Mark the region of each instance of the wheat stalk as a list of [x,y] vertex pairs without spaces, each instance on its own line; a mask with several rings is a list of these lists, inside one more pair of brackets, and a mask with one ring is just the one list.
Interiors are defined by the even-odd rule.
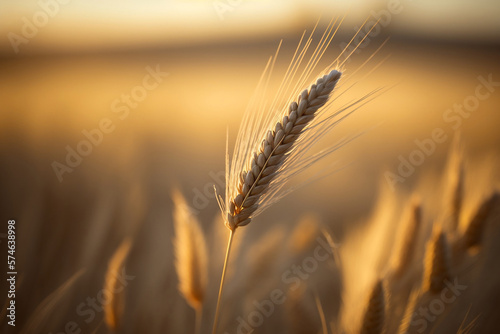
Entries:
[[196,312],[196,332],[198,333],[201,327],[201,316],[202,304],[206,293],[207,277],[207,249],[205,239],[199,223],[190,210],[184,198],[179,191],[174,191],[172,195],[175,207],[174,214],[175,238],[174,242],[176,258],[175,266],[179,280],[179,289],[182,295],[188,303]]
[[128,254],[130,250],[131,243],[130,239],[125,239],[115,252],[109,262],[107,271],[105,277],[105,281],[104,288],[108,291],[112,292],[111,297],[107,304],[104,307],[105,320],[108,327],[113,331],[117,331],[120,326],[120,319],[124,310],[123,287],[120,287],[121,282],[118,278],[120,269],[123,266]]
[[74,289],[76,284],[85,271],[84,269],[81,269],[74,274],[55,290],[45,297],[28,318],[25,324],[18,333],[25,334],[36,333],[41,331],[47,325],[47,321],[49,320],[51,315],[55,314],[61,307],[65,309],[65,306],[60,304],[69,296],[69,292]]
[[320,317],[322,328],[322,333],[324,334],[328,334],[328,329],[325,316],[324,310],[320,300],[319,295],[317,291],[315,291],[315,301],[318,312],[318,313]]

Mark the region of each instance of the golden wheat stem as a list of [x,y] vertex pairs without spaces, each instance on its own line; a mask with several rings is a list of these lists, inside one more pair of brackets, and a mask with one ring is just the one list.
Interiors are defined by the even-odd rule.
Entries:
[[323,308],[317,292],[315,292],[315,298],[316,304],[321,321],[323,334],[328,334],[328,330],[325,317],[324,310]]
[[[123,267],[129,253],[131,246],[131,240],[127,237],[121,244],[115,252],[109,262],[107,271],[105,277],[105,281],[104,286],[107,291],[119,291],[122,289],[117,289],[121,283],[118,278],[119,270]],[[117,293],[113,293],[104,308],[104,317],[106,324],[110,330],[114,332],[119,331],[121,319],[123,315],[125,305],[124,304],[124,298],[123,291]]]
[[216,334],[217,328],[220,309],[220,304],[225,278],[226,271],[229,260],[230,252],[234,235],[236,228],[230,230],[226,252],[223,268],[220,284],[217,301],[216,310],[213,327],[212,334]]

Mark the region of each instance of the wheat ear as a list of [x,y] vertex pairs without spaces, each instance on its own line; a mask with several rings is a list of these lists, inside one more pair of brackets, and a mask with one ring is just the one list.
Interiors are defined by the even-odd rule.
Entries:
[[442,231],[437,230],[433,238],[429,242],[426,250],[425,263],[425,270],[423,282],[423,290],[433,293],[440,293],[445,286],[445,281],[450,279],[450,254],[448,242],[445,235]]
[[382,333],[384,329],[385,317],[385,307],[386,301],[384,285],[382,280],[378,280],[375,284],[371,292],[366,310],[364,314],[361,330],[360,332],[363,334],[378,334]]
[[458,227],[460,222],[460,214],[462,210],[463,203],[464,183],[464,164],[463,149],[462,147],[459,132],[454,137],[448,161],[448,178],[449,188],[448,217],[447,217],[449,225],[451,231],[455,231]]
[[109,262],[107,271],[105,277],[105,282],[104,286],[106,290],[112,292],[109,302],[104,306],[105,322],[110,330],[115,331],[119,330],[120,324],[120,319],[124,310],[123,289],[120,285],[122,284],[118,278],[120,269],[124,264],[130,249],[131,243],[130,239],[125,239],[115,252]]
[[410,334],[410,328],[416,314],[415,309],[417,305],[418,301],[420,297],[420,292],[418,289],[414,289],[411,293],[406,306],[405,311],[398,330],[398,334]]
[[201,316],[202,304],[205,296],[207,283],[207,248],[205,240],[200,224],[189,208],[180,192],[174,191],[172,195],[175,207],[174,212],[175,239],[176,269],[179,281],[179,289],[182,295],[188,303],[196,312],[196,332],[199,333],[201,326]]
[[456,179],[452,196],[451,201],[451,207],[452,215],[451,213],[452,224],[452,228],[456,230],[458,228],[460,221],[460,215],[462,208],[463,197],[464,187],[464,167],[462,162],[459,162],[456,173]]
[[476,246],[480,244],[483,231],[485,227],[485,224],[491,212],[500,199],[500,193],[495,192],[483,202],[477,210],[469,224],[466,229],[464,235],[465,243],[466,247],[472,247]]
[[282,119],[276,123],[274,129],[269,129],[258,151],[253,153],[253,157],[249,163],[250,171],[241,171],[239,182],[236,191],[237,195],[229,201],[229,206],[225,223],[231,232],[229,238],[219,292],[213,329],[213,333],[216,333],[218,321],[220,302],[224,283],[225,273],[229,257],[231,244],[236,228],[249,224],[255,211],[259,207],[259,202],[271,183],[276,177],[282,165],[286,160],[294,145],[314,118],[318,110],[326,104],[341,76],[340,71],[332,70],[327,74],[321,77],[308,89],[303,90],[296,101],[292,102]]
[[236,196],[229,201],[229,208],[226,221],[229,229],[233,230],[240,226],[244,226],[250,223],[253,214],[259,206],[259,201],[279,171],[281,166],[287,158],[287,154],[291,151],[300,136],[315,117],[318,110],[325,105],[341,76],[341,72],[334,70],[320,78],[308,89],[303,90],[297,101],[290,104],[288,111],[281,120],[276,123],[274,129],[269,129],[258,151],[254,153],[249,165],[250,167],[248,171],[243,170],[240,175],[239,183],[237,187]]
[[420,202],[416,199],[413,199],[408,214],[406,223],[407,225],[400,238],[400,249],[395,253],[394,268],[394,275],[397,277],[401,277],[406,271],[409,266],[411,261],[413,258],[417,241],[417,236],[421,225],[422,217],[422,210]]

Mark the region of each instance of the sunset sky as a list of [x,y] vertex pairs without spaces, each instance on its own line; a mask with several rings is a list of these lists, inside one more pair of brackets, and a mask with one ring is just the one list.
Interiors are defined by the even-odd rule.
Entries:
[[[415,36],[419,37],[487,42],[497,42],[500,37],[500,2],[492,0],[469,1],[463,0],[445,0],[437,2],[430,0],[401,0],[397,6],[394,2],[360,0],[348,1],[254,0],[228,2],[227,0],[203,1],[171,0],[167,1],[151,0],[144,1],[128,0],[119,2],[90,0],[86,1],[69,1],[54,8],[55,0],[4,2],[0,3],[0,54],[14,55],[9,36],[22,36],[26,21],[33,23],[35,16],[41,21],[34,37],[28,37],[29,43],[19,45],[28,53],[89,50],[103,50],[117,48],[134,48],[170,45],[195,44],[219,40],[256,38],[269,35],[271,30],[275,36],[298,30],[315,23],[320,14],[327,18],[348,14],[345,23],[349,26],[360,24],[370,15],[392,8],[396,13],[392,14],[386,28],[390,35]],[[39,14],[44,3],[52,12],[46,21],[47,15]]]

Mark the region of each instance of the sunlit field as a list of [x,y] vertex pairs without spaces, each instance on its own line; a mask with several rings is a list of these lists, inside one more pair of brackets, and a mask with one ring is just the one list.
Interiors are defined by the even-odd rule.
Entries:
[[[212,333],[218,304],[219,310],[216,333],[492,333],[500,331],[496,316],[500,310],[500,267],[498,260],[500,229],[500,66],[499,27],[494,18],[500,6],[483,0],[474,9],[444,1],[443,8],[428,1],[418,5],[403,1],[404,12],[379,19],[375,15],[388,8],[385,2],[333,6],[314,0],[309,9],[299,1],[267,3],[252,0],[246,5],[174,1],[164,5],[129,1],[118,13],[91,3],[61,5],[53,18],[15,52],[9,36],[0,43],[0,209],[1,295],[1,332],[10,333]],[[303,86],[293,88],[296,78],[271,112],[287,111],[289,94],[308,89],[334,60],[342,74],[324,113],[334,113],[354,103],[347,116],[309,148],[308,156],[347,140],[340,148],[290,179],[277,194],[295,189],[243,226],[235,228],[220,303],[218,296],[230,229],[226,225],[213,190],[226,197],[226,140],[231,160],[241,122],[271,56],[275,63],[267,85],[269,104],[277,94],[297,49],[313,33],[301,69],[305,68],[324,32],[333,26],[337,32]],[[38,9],[26,1],[18,5],[1,5],[13,15],[3,21],[2,34],[22,34],[22,16],[31,19]],[[456,27],[465,16],[467,29]],[[436,17],[453,6],[448,17]]]

